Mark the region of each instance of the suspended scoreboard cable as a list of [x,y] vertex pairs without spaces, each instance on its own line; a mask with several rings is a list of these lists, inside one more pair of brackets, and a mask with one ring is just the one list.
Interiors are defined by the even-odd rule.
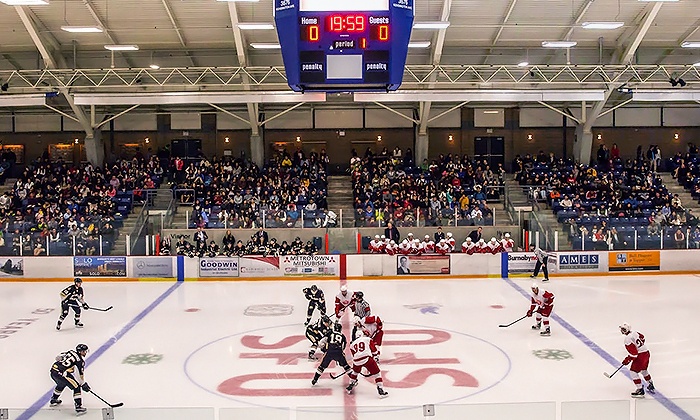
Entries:
[[397,90],[401,84],[414,17],[413,0],[274,0],[275,20],[289,86],[295,91],[322,91]]

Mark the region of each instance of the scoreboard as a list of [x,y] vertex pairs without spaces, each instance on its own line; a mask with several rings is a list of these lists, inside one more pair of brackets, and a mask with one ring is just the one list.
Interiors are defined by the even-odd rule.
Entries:
[[401,84],[414,17],[413,0],[274,0],[275,20],[289,86],[295,91],[346,91],[369,90],[396,90]]

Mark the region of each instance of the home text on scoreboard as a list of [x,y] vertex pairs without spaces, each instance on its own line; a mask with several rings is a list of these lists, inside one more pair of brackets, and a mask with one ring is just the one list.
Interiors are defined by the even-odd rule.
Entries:
[[347,2],[336,0],[275,0],[275,19],[289,85],[295,91],[315,90],[320,91],[397,90],[401,83],[413,21],[413,0],[355,0]]

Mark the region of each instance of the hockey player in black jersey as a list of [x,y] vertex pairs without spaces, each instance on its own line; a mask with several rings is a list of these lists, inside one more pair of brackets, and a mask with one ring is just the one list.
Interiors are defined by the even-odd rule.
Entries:
[[309,300],[307,311],[307,317],[304,325],[307,326],[310,322],[315,308],[317,308],[322,316],[326,314],[326,308],[325,299],[323,291],[319,289],[316,285],[313,285],[309,288],[304,288],[303,292],[307,300]]
[[328,334],[331,323],[331,321],[329,317],[323,314],[320,319],[306,328],[306,337],[311,341],[311,347],[308,356],[308,360],[316,360],[315,353],[320,341],[324,337]]
[[63,390],[67,387],[73,391],[73,395],[76,413],[78,415],[84,414],[87,410],[82,405],[81,389],[86,392],[90,392],[90,387],[84,379],[85,359],[88,352],[88,346],[84,344],[78,344],[74,350],[70,350],[57,356],[50,370],[50,375],[56,386],[50,401],[50,406],[54,407],[62,403],[59,397]]
[[81,313],[81,309],[89,310],[89,305],[84,300],[84,295],[82,287],[82,279],[76,277],[74,280],[74,284],[63,289],[60,294],[61,298],[61,313],[55,329],[59,331],[64,320],[68,315],[69,309],[73,309],[75,314],[74,319],[76,329],[84,327],[80,320]]
[[329,365],[331,361],[335,361],[337,365],[342,367],[345,371],[349,371],[351,368],[345,357],[344,351],[348,341],[342,332],[342,327],[340,323],[335,323],[331,331],[320,341],[319,345],[325,353],[323,358],[311,382],[314,386],[324,371]]

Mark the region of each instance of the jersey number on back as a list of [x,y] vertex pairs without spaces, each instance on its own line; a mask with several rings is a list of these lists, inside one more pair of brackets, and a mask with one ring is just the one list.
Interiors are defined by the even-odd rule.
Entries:
[[358,342],[360,343],[356,343],[353,347],[353,353],[364,352],[365,350],[365,343],[363,342]]
[[645,341],[645,337],[641,334],[639,334],[639,336],[637,340],[636,339],[636,344],[638,348],[642,347],[644,345]]
[[335,334],[331,334],[330,340],[330,344],[338,344],[338,345],[342,344],[342,336],[341,334],[333,333]]

